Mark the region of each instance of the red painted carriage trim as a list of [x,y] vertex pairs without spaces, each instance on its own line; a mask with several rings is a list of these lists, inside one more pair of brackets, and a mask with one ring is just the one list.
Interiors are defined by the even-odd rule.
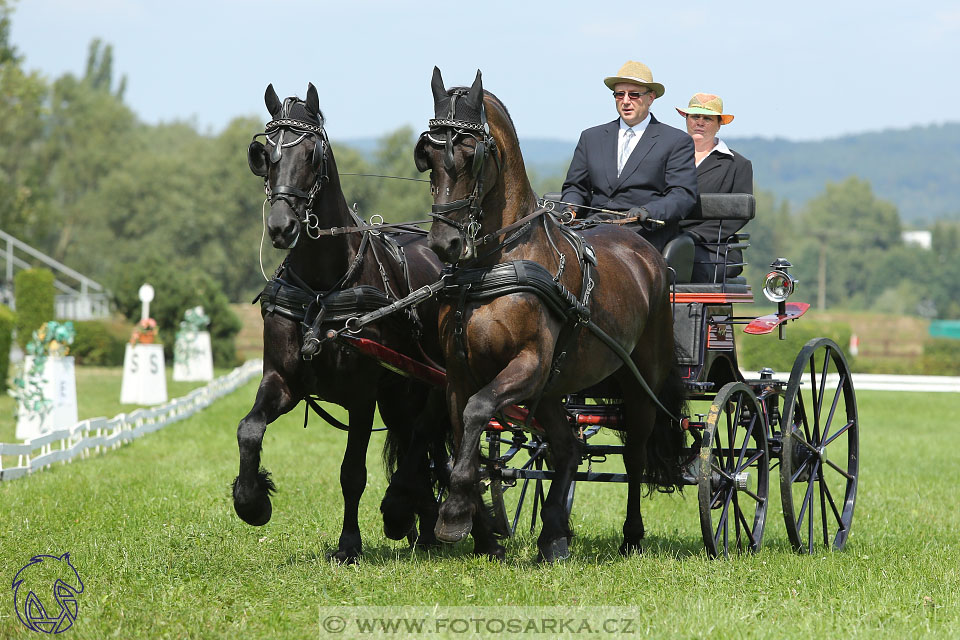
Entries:
[[802,316],[810,307],[810,303],[792,303],[785,304],[786,313],[782,315],[778,314],[771,314],[754,319],[749,324],[744,327],[744,332],[752,335],[766,334],[771,332],[780,325],[787,321],[796,319]]
[[670,295],[672,302],[681,303],[692,303],[697,302],[707,304],[750,303],[754,302],[754,298],[752,293],[678,293]]
[[347,342],[361,352],[377,360],[385,367],[402,375],[410,376],[436,387],[442,387],[446,385],[445,371],[422,363],[370,339],[348,336],[342,336]]
[[577,414],[576,415],[576,426],[598,426],[617,427],[621,426],[620,416],[616,415]]

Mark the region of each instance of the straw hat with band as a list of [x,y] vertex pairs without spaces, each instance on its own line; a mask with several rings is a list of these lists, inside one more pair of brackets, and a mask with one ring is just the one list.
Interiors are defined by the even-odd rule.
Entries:
[[604,82],[607,87],[614,91],[616,83],[630,83],[646,87],[655,93],[656,97],[660,97],[665,93],[664,85],[653,82],[653,78],[652,73],[646,65],[640,62],[632,61],[627,61],[620,69],[617,75],[605,78]]
[[723,114],[723,100],[715,94],[697,93],[690,100],[687,109],[677,108],[678,113],[684,116],[692,114],[697,114],[719,116],[721,125],[725,125],[734,120],[734,115],[728,114]]

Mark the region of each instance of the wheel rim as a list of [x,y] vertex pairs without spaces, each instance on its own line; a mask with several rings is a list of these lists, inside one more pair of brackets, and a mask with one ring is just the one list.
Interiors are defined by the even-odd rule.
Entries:
[[765,416],[753,391],[744,383],[730,383],[722,388],[714,399],[704,429],[704,437],[701,445],[698,487],[702,534],[708,554],[712,556],[728,556],[731,550],[755,552],[761,547],[768,501],[769,477],[769,460]]
[[805,553],[813,553],[822,547],[843,548],[849,536],[853,516],[859,467],[859,426],[855,395],[849,368],[842,353],[835,343],[825,337],[809,341],[797,357],[785,392],[782,425],[781,495],[788,538],[796,550]]

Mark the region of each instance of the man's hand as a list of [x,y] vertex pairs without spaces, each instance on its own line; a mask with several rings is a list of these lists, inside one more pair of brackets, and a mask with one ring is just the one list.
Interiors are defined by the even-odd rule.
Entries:
[[633,207],[627,211],[627,218],[635,218],[639,222],[643,222],[649,219],[650,214],[645,208],[641,207]]

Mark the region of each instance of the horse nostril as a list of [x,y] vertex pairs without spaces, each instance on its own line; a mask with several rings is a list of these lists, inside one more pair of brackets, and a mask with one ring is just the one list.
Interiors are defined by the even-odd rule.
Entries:
[[452,261],[460,256],[461,252],[461,240],[458,236],[450,240],[448,256]]
[[296,230],[296,221],[291,219],[286,226],[283,232],[283,236],[288,237],[294,234]]

